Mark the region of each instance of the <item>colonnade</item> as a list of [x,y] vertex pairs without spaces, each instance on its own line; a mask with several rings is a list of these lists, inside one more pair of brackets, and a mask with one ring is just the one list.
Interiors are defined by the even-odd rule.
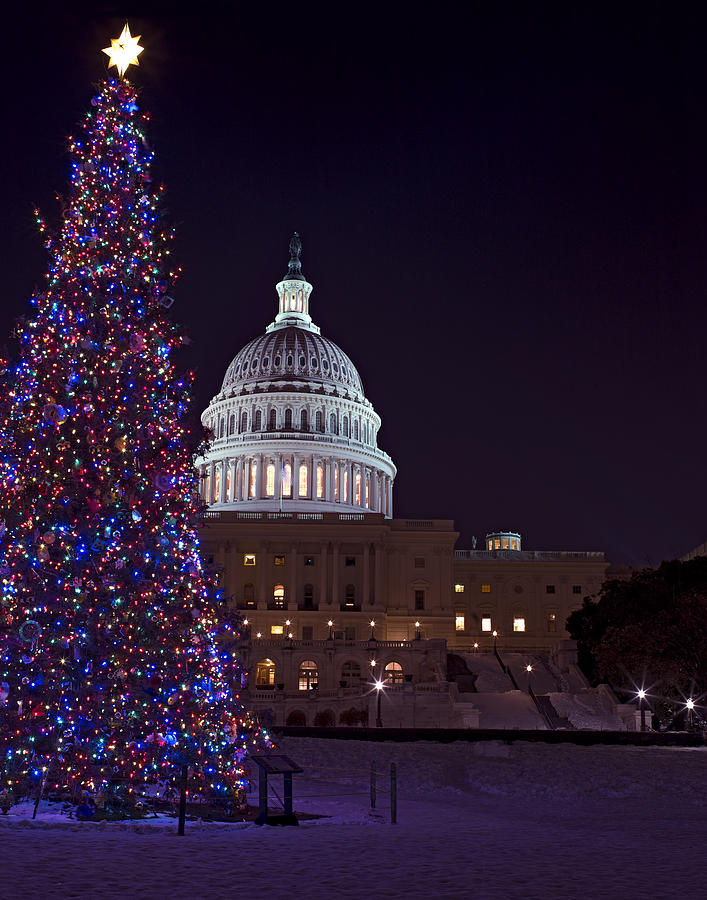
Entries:
[[392,517],[392,477],[378,468],[346,459],[294,452],[290,453],[256,453],[213,460],[201,466],[202,497],[208,505],[227,504],[264,500],[307,500],[340,504],[357,509],[365,509]]

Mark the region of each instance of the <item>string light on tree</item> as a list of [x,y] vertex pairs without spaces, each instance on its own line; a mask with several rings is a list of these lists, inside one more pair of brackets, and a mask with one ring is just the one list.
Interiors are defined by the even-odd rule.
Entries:
[[[222,597],[214,577],[201,563],[197,529],[198,493],[191,459],[200,440],[187,423],[193,377],[172,360],[186,338],[169,313],[178,270],[171,261],[172,234],[162,219],[163,188],[152,185],[150,150],[137,90],[126,80],[108,79],[97,89],[83,123],[69,140],[70,183],[56,230],[37,217],[50,258],[45,283],[31,298],[32,309],[14,330],[19,342],[16,358],[0,365],[0,665],[0,789],[22,794],[40,780],[55,792],[95,791],[125,806],[156,781],[174,780],[184,764],[193,769],[195,790],[205,796],[231,798],[244,789],[242,761],[246,752],[263,744],[255,722],[238,700],[242,675],[235,652],[239,623],[221,620]],[[121,75],[142,50],[126,27],[110,57]]]

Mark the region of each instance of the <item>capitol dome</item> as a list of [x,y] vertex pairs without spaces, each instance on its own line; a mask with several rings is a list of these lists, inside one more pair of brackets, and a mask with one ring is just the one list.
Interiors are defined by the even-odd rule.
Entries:
[[287,274],[276,286],[279,299],[279,312],[264,334],[251,340],[230,362],[221,388],[202,415],[202,422],[214,435],[209,450],[198,462],[204,499],[210,508],[311,514],[314,510],[392,515],[392,487],[396,469],[390,457],[376,446],[381,420],[364,394],[361,379],[350,358],[332,341],[322,336],[309,313],[309,300],[313,287],[301,274],[301,243],[296,232],[290,243],[290,260]]

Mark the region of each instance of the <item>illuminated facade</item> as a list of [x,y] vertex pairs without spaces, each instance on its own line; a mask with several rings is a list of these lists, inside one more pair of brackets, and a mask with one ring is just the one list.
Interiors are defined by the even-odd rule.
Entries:
[[602,553],[523,551],[518,532],[493,532],[486,536],[483,549],[455,550],[458,535],[451,520],[393,519],[392,487],[397,468],[376,443],[381,421],[364,394],[359,376],[349,357],[319,333],[309,314],[310,284],[301,276],[299,239],[294,236],[287,276],[277,285],[279,312],[265,334],[248,343],[231,362],[220,392],[201,417],[215,435],[209,452],[198,462],[207,509],[201,540],[207,559],[220,576],[225,597],[248,619],[241,653],[249,673],[249,700],[257,710],[270,709],[277,723],[321,724],[368,709],[372,676],[384,678],[389,689],[399,694],[399,724],[431,725],[459,724],[454,685],[447,682],[447,652],[490,652],[494,640],[504,652],[549,651],[568,636],[564,628],[567,616],[602,585],[607,566]]
[[396,469],[390,457],[376,445],[381,421],[363,391],[360,376],[348,356],[333,342],[322,336],[308,312],[312,285],[302,276],[300,259],[301,245],[296,233],[290,244],[290,261],[285,278],[276,285],[280,310],[263,335],[249,342],[234,358],[227,371],[221,389],[201,417],[214,436],[208,455],[199,461],[203,498],[213,509],[279,512],[346,512],[353,514],[379,513],[392,518],[392,490]]

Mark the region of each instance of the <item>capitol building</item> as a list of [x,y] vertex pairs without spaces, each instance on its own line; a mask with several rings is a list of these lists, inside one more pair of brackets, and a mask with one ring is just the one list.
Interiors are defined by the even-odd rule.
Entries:
[[[201,538],[205,558],[218,574],[225,598],[245,617],[241,653],[248,676],[245,699],[267,721],[277,724],[373,724],[374,682],[386,686],[385,725],[484,726],[484,674],[491,666],[507,678],[510,694],[522,688],[512,670],[524,659],[539,659],[560,685],[589,689],[576,666],[576,652],[563,627],[569,613],[600,588],[608,567],[602,552],[528,551],[516,531],[489,531],[481,548],[459,549],[453,521],[427,518],[399,519],[394,514],[395,463],[377,443],[382,419],[364,392],[363,382],[351,358],[313,322],[310,304],[314,286],[302,274],[300,238],[294,234],[286,274],[276,286],[278,305],[274,320],[235,355],[202,418],[213,439],[197,463],[205,510]],[[525,691],[530,719],[535,713],[539,727],[554,727],[551,714],[533,691]]]

